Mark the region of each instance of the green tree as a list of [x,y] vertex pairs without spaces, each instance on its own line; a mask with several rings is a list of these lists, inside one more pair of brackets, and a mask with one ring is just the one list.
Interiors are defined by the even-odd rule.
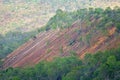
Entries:
[[8,80],[19,80],[21,79],[17,76],[15,76],[10,79]]
[[120,23],[116,23],[116,28],[117,26],[118,31],[120,31]]

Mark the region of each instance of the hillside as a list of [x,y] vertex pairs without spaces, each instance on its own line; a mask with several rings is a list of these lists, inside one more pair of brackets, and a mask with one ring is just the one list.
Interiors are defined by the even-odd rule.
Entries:
[[[0,33],[0,58],[2,58],[9,54],[10,53],[18,47],[27,41],[35,35],[39,33],[39,28],[40,28],[46,24],[50,18],[50,17],[54,15],[54,12],[51,12],[50,6],[48,5],[43,4],[39,5],[35,3],[30,3],[32,4],[26,3],[4,3],[6,4],[0,3]],[[47,9],[47,13],[46,11]]]
[[107,80],[119,80],[120,78],[120,53],[120,48],[118,48],[116,49],[109,50],[102,52],[98,52],[92,55],[91,54],[87,54],[84,59],[80,60],[79,57],[74,56],[62,57],[57,58],[52,61],[48,62],[47,61],[43,61],[32,67],[20,68],[9,68],[5,70],[1,70],[0,73],[0,80]]
[[[57,9],[61,9],[64,11],[74,11],[78,9],[85,8],[93,7],[94,8],[98,7],[105,8],[109,6],[112,8],[116,6],[120,6],[120,1],[118,0],[112,1],[114,0],[85,0],[87,1],[81,0],[45,0],[0,0],[0,36],[0,58],[2,58],[6,57],[6,56],[31,38],[32,38],[41,31],[40,28],[45,26],[45,25],[54,14],[55,16],[55,12],[56,14]],[[102,4],[99,4],[100,3]]]
[[44,30],[47,30],[40,33],[32,39],[27,42],[21,46],[9,55],[4,59],[3,68],[14,67],[22,67],[31,65],[39,63],[41,61],[45,60],[50,61],[54,59],[56,57],[63,57],[73,55],[78,56],[81,58],[83,58],[84,57],[86,53],[95,53],[95,52],[108,50],[119,47],[120,43],[119,41],[120,39],[119,35],[120,37],[119,29],[120,31],[119,18],[120,14],[119,13],[120,10],[117,6],[116,8],[112,10],[113,9],[108,8],[105,10],[98,8],[94,9],[90,8],[89,10],[87,9],[81,9],[75,12],[65,12],[61,10],[58,10],[56,15],[50,19]]
[[0,80],[120,80],[120,6],[120,0],[0,0],[0,58]]

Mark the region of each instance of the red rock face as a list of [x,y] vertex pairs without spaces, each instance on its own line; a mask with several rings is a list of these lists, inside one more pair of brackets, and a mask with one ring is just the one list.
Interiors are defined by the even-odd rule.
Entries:
[[[91,27],[87,27],[85,23],[84,22],[76,21],[72,26],[66,29],[62,30],[52,30],[45,32],[40,33],[36,38],[30,40],[21,46],[13,52],[7,56],[4,60],[3,68],[14,67],[20,67],[31,66],[38,63],[43,60],[51,61],[52,60],[56,57],[62,57],[71,55],[71,51],[73,51],[77,53],[75,54],[81,58],[83,58],[84,57],[86,53],[94,53],[98,51],[102,51],[113,48],[119,45],[120,44],[119,39],[120,41],[120,37],[116,37],[115,35],[116,29],[115,27],[108,29],[108,35],[102,35],[100,31],[94,31],[96,32],[91,31],[95,28]],[[87,39],[85,36],[89,35],[90,34],[92,35],[88,42]]]

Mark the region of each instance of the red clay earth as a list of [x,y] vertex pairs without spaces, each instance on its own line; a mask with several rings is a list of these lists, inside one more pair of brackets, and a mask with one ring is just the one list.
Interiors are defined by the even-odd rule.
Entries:
[[[76,22],[72,24],[72,26],[66,29],[60,30],[52,30],[44,32],[42,32],[36,36],[37,37],[30,40],[21,46],[13,52],[7,56],[4,60],[3,68],[5,69],[9,67],[18,67],[31,66],[38,63],[43,60],[51,61],[52,60],[56,57],[62,57],[71,55],[70,53],[71,51],[75,51],[77,56],[78,56],[81,58],[83,58],[84,57],[86,53],[94,53],[98,51],[110,49],[115,47],[116,46],[120,45],[120,41],[119,43],[120,37],[116,37],[115,32],[116,34],[116,29],[114,26],[107,29],[108,33],[107,35],[101,35],[101,32],[96,32],[92,33],[91,30],[94,28],[92,27],[87,27],[85,23],[84,22],[76,21]],[[80,40],[80,37],[84,38],[87,34],[93,34],[93,35],[90,40],[89,44],[84,40]]]

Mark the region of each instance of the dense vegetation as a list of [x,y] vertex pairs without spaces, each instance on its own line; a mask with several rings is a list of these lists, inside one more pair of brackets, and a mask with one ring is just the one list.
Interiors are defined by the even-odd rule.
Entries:
[[116,8],[112,9],[109,7],[105,9],[105,10],[101,8],[94,8],[96,9],[92,8],[86,9],[82,9],[72,12],[65,12],[59,9],[56,11],[56,15],[50,19],[45,28],[47,29],[45,30],[60,28],[66,28],[71,26],[73,22],[76,22],[74,21],[79,20],[87,22],[88,27],[89,26],[93,26],[91,24],[93,19],[97,20],[100,22],[94,26],[98,27],[100,30],[100,28],[104,29],[103,28],[105,29],[107,27],[113,26],[117,27],[118,31],[120,30],[120,22],[119,24],[120,18],[120,8],[118,7],[114,7]]
[[17,68],[11,68],[4,70],[0,71],[0,80],[119,80],[120,78],[120,48],[103,52],[98,52],[95,54],[94,55],[88,54],[85,56],[84,60],[80,60],[78,57],[74,56],[65,57],[61,58],[57,58],[53,61],[51,62],[47,62],[45,61],[41,62],[33,67],[21,68],[23,69]]

